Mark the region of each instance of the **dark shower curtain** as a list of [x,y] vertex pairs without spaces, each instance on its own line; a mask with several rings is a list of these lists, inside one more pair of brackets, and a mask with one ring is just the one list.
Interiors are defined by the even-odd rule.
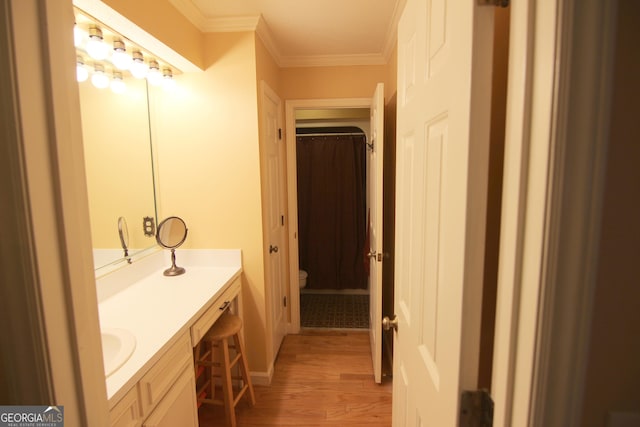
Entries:
[[299,248],[300,268],[308,272],[307,287],[311,289],[367,289],[367,275],[363,261],[365,240],[367,231],[366,216],[366,168],[365,135],[331,135],[329,136],[297,136],[297,161]]

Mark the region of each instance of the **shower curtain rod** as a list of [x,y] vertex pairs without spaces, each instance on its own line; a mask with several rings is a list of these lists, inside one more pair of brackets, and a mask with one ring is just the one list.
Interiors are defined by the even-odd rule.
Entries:
[[365,136],[367,135],[363,132],[357,132],[341,133],[338,132],[334,133],[296,133],[296,136],[348,136]]
[[365,138],[365,144],[367,147],[367,149],[373,151],[374,147],[373,142],[369,143],[366,134],[363,132],[350,132],[352,133],[346,132],[348,133],[315,133],[311,134],[311,133],[306,134],[304,133],[299,133],[301,134],[296,133],[296,137],[301,136],[334,136],[332,135],[341,136],[364,136]]

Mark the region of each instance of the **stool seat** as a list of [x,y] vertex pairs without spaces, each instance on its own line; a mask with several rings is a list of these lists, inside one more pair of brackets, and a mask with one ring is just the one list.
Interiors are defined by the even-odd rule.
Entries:
[[[223,405],[225,409],[226,420],[229,427],[236,427],[235,406],[245,394],[249,397],[251,405],[255,405],[255,398],[242,343],[239,334],[242,328],[242,321],[240,317],[227,312],[217,320],[194,349],[194,362],[197,381],[201,374],[206,372],[202,385],[196,389],[198,405],[205,403],[210,404]],[[222,391],[222,398],[215,399],[216,378],[220,379]],[[242,380],[241,385],[238,391],[234,394],[233,379]],[[231,371],[237,365],[241,376],[236,377],[232,376]],[[221,360],[215,360],[217,355],[215,349],[219,350]],[[235,350],[235,356],[231,357],[229,349]],[[219,376],[214,372],[218,367],[220,371]]]
[[232,314],[226,314],[218,319],[204,336],[203,339],[209,341],[219,341],[224,338],[228,338],[240,332],[242,325],[242,321],[240,317]]

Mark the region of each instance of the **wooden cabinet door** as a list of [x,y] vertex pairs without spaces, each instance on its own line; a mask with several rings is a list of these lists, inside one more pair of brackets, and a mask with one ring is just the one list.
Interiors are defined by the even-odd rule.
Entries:
[[195,381],[192,369],[185,369],[147,419],[143,424],[143,427],[198,427],[197,402],[195,392]]

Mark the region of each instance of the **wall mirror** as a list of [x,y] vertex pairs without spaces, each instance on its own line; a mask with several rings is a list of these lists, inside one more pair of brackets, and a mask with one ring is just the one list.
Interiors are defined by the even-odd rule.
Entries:
[[[76,47],[81,113],[94,259],[97,276],[118,268],[142,254],[159,249],[155,240],[155,229],[159,216],[156,197],[158,191],[154,152],[153,111],[149,104],[155,90],[172,89],[175,84],[173,77],[184,72],[199,72],[200,68],[100,0],[73,0],[76,26],[73,30]],[[128,231],[128,256],[124,256],[119,234],[118,220],[121,216],[126,220]],[[103,60],[90,55],[89,41],[100,41],[100,50],[106,51]],[[101,84],[97,85],[92,79],[100,74]],[[120,68],[121,60],[129,64],[126,68]]]
[[[152,224],[156,224],[158,216],[156,207],[152,133],[150,124],[149,89],[146,78],[134,78],[129,71],[120,71],[107,59],[100,61],[92,59],[85,44],[80,43],[75,47],[79,62],[90,76],[84,81],[79,81],[80,104],[91,228],[96,275],[109,271],[123,263],[128,262],[142,251],[157,248]],[[114,39],[126,40],[102,23],[76,8],[76,26],[86,31],[97,23],[105,43],[112,51]],[[120,88],[100,87],[93,82],[93,77],[101,68],[111,81],[118,71],[122,84]],[[126,221],[128,231],[127,254],[123,252],[121,237],[122,221]]]
[[119,94],[96,88],[88,82],[80,83],[80,100],[88,194],[95,267],[97,269],[124,259],[118,231],[118,218],[123,217],[127,220],[130,256],[141,250],[155,245],[154,235],[144,236],[143,217],[157,218],[155,204],[151,138],[148,119],[147,88],[144,80],[133,80],[127,83],[127,92]]

